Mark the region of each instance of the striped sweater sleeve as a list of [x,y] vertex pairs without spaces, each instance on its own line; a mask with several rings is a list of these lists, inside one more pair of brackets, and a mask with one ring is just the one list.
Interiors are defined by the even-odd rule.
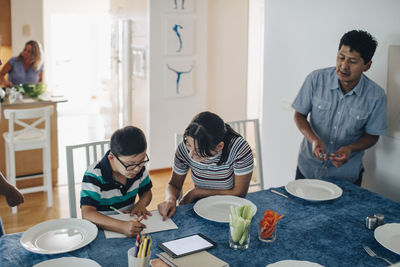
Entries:
[[238,138],[238,139],[234,144],[232,148],[232,153],[235,153],[233,166],[235,175],[244,175],[252,172],[254,167],[254,161],[252,149],[246,140],[242,138]]
[[178,146],[176,150],[174,162],[174,166],[173,171],[178,174],[180,175],[184,175],[188,172],[190,167],[188,163],[188,154],[186,150],[185,144],[182,141]]

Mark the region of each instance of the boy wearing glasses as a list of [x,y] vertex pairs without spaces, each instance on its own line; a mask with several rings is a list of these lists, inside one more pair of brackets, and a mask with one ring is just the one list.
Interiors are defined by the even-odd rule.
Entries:
[[[110,145],[110,149],[101,160],[89,166],[85,173],[82,184],[81,199],[82,218],[86,219],[94,223],[99,227],[105,230],[110,230],[124,234],[129,237],[133,237],[140,233],[145,226],[141,221],[151,214],[146,208],[149,204],[152,198],[152,194],[151,190],[152,184],[147,170],[144,165],[150,160],[146,154],[147,144],[144,134],[138,127],[128,126],[114,132],[111,138]],[[123,221],[106,216],[115,212],[110,207],[111,206],[127,214],[139,216],[137,220]],[[139,195],[139,200],[135,203],[136,195]]]

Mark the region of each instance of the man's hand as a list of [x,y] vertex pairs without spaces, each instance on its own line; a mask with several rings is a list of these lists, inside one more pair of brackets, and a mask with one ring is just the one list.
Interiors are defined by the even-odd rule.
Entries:
[[333,165],[337,168],[338,168],[347,162],[350,156],[351,152],[352,152],[350,148],[346,146],[339,148],[337,151],[329,155],[329,159],[331,160]]
[[327,161],[328,159],[325,148],[324,143],[320,140],[319,139],[312,142],[312,150],[314,157],[322,161]]
[[159,213],[163,216],[163,221],[165,221],[167,217],[170,218],[172,217],[176,210],[176,201],[171,200],[167,200],[158,204],[158,209]]

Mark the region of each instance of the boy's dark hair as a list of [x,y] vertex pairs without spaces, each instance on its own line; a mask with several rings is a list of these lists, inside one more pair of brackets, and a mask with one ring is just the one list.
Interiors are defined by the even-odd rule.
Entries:
[[147,148],[147,144],[145,136],[142,130],[136,127],[132,126],[127,126],[114,132],[111,138],[110,145],[110,149],[113,154],[117,156],[129,156],[138,154],[144,152]]
[[231,142],[233,138],[241,136],[236,132],[217,115],[213,113],[209,112],[202,112],[195,116],[190,124],[186,129],[184,133],[184,140],[186,143],[186,137],[189,136],[193,138],[195,142],[198,146],[198,151],[196,151],[200,156],[205,157],[209,157],[213,156],[210,152],[216,149],[216,146],[222,141],[224,142],[224,146],[221,157],[217,165],[225,163],[228,158],[231,147],[233,142]]
[[376,40],[372,35],[365,31],[361,30],[353,30],[344,34],[340,41],[339,50],[341,49],[342,45],[350,46],[350,51],[354,51],[358,52],[363,59],[365,64],[370,62],[376,50],[377,44],[378,44]]

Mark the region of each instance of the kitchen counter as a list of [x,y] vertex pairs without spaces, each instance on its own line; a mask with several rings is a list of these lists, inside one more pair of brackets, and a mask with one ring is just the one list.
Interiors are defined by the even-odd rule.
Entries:
[[[8,131],[8,120],[4,118],[4,110],[9,109],[24,109],[42,107],[50,105],[54,107],[53,115],[51,117],[51,156],[52,164],[51,162],[53,186],[57,185],[58,175],[58,141],[57,137],[58,133],[57,120],[57,104],[68,101],[62,97],[43,97],[43,99],[35,100],[28,97],[10,104],[6,98],[1,105],[0,134],[0,157],[5,159],[5,145],[3,135],[3,133]],[[43,172],[42,167],[42,149],[35,149],[37,150],[22,151],[16,152],[16,163],[17,187],[21,188],[35,186],[42,184],[42,178],[37,178],[26,180],[17,179],[20,176],[35,174],[39,174]],[[6,171],[5,160],[0,160],[0,171],[6,176]]]

